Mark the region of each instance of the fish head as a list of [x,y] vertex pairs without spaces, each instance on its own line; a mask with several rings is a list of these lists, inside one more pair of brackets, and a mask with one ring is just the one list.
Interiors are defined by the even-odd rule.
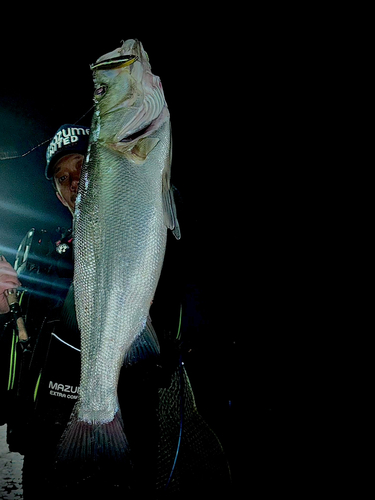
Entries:
[[131,39],[123,42],[121,47],[100,57],[92,66],[94,82],[94,99],[96,106],[96,112],[100,125],[97,139],[108,143],[129,142],[142,135],[161,113],[166,104],[160,78],[152,74],[149,59],[140,41]]

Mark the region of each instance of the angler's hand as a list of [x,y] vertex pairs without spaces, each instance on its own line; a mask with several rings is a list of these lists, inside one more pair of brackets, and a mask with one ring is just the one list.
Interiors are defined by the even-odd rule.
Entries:
[[10,311],[6,296],[4,294],[5,290],[12,289],[17,289],[21,284],[19,280],[16,272],[12,266],[6,261],[5,257],[0,256],[0,314],[4,314]]

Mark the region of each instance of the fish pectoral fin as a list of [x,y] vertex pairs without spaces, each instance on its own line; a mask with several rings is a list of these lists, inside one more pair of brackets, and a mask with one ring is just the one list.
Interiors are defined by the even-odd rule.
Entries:
[[131,153],[139,158],[143,161],[146,159],[149,154],[156,146],[159,142],[158,138],[145,137],[147,138],[140,139],[135,146],[131,149]]
[[138,140],[136,144],[132,148],[129,143],[123,142],[119,142],[112,145],[113,149],[123,154],[126,158],[134,163],[139,165],[145,162],[149,154],[156,146],[160,141],[158,138],[146,137]]

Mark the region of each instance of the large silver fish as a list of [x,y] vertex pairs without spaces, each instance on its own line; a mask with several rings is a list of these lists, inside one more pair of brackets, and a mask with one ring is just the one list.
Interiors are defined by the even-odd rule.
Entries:
[[[159,77],[152,74],[147,54],[138,40],[126,40],[121,47],[101,57],[92,66],[94,82],[94,98],[96,105],[91,128],[88,154],[82,171],[76,204],[74,223],[75,235],[74,260],[75,264],[74,283],[77,319],[81,334],[81,371],[80,396],[72,423],[65,434],[59,455],[74,447],[73,456],[79,455],[80,434],[86,433],[86,441],[97,439],[89,436],[91,428],[106,428],[111,437],[102,439],[101,447],[111,446],[121,453],[128,445],[122,429],[117,396],[117,386],[120,370],[124,360],[145,328],[150,306],[157,286],[163,263],[168,227],[178,239],[180,235],[170,181],[171,163],[171,142],[170,117]],[[126,408],[121,408],[125,418]]]

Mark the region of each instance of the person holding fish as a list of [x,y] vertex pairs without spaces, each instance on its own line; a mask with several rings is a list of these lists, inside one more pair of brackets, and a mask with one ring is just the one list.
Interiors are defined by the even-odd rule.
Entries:
[[[80,364],[79,395],[75,396],[75,383],[59,384],[30,365],[33,383],[32,424],[38,427],[26,449],[24,474],[26,499],[37,493],[39,498],[81,497],[90,489],[115,498],[144,498],[146,494],[151,498],[185,498],[197,490],[212,494],[230,489],[230,472],[220,442],[198,413],[180,350],[173,347],[180,345],[183,302],[179,297],[172,297],[174,327],[154,328],[150,318],[150,306],[160,293],[168,264],[166,249],[172,247],[181,237],[171,178],[171,136],[169,112],[159,77],[152,74],[148,57],[139,40],[126,40],[121,47],[101,57],[93,65],[95,111],[90,129],[71,124],[60,127],[47,149],[46,178],[51,180],[58,199],[74,216],[73,232],[56,246],[63,253],[74,247],[74,279],[58,314],[47,325],[58,324],[45,351],[44,371],[55,345],[62,349],[71,349],[75,360],[70,367]],[[76,403],[69,406],[70,417],[46,408],[46,414],[53,414],[53,423],[47,436],[44,416],[36,411],[43,389],[61,394],[58,399]],[[8,309],[3,295],[6,289],[20,287],[18,276],[8,263],[1,261],[0,266],[0,312],[7,315]],[[48,442],[41,455],[38,443],[47,438]],[[39,331],[35,354],[43,343]]]

